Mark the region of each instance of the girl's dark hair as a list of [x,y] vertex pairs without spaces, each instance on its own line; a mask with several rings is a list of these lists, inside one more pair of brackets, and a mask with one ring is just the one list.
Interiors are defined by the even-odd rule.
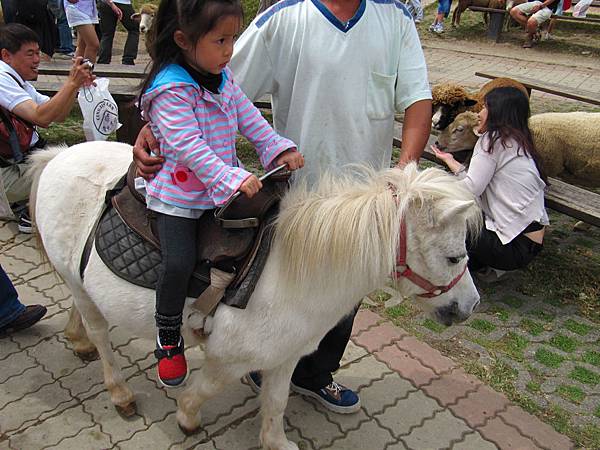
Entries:
[[183,63],[182,49],[176,43],[174,39],[174,31],[181,30],[189,41],[195,43],[203,36],[212,30],[221,19],[227,16],[236,16],[243,20],[243,10],[240,0],[162,0],[156,14],[148,37],[149,41],[148,50],[152,60],[149,66],[148,74],[142,84],[139,101],[141,106],[141,96],[157,74],[166,66],[173,63]]
[[514,139],[526,155],[532,158],[543,181],[548,183],[541,159],[535,148],[528,124],[530,114],[529,99],[522,91],[514,87],[499,87],[492,90],[485,96],[484,101],[488,111],[486,127],[489,137],[488,153],[492,153],[495,143],[499,141],[504,148],[509,139]]

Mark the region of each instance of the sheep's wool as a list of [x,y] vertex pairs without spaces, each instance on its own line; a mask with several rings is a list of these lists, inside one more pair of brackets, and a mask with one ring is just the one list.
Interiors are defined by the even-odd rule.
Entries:
[[313,182],[323,168],[331,169],[349,163],[370,163],[376,168],[388,167],[391,157],[394,111],[402,112],[416,101],[431,98],[424,56],[415,27],[403,4],[395,0],[363,0],[355,16],[346,23],[339,22],[318,0],[282,0],[256,18],[236,43],[231,65],[237,81],[250,99],[255,100],[266,94],[272,94],[275,128],[281,134],[297,143],[306,160],[306,165],[302,172]]

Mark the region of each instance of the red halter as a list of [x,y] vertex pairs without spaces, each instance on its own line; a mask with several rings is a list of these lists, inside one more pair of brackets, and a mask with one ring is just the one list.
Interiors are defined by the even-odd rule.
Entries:
[[431,298],[436,297],[448,291],[457,284],[467,270],[467,266],[466,263],[460,274],[456,277],[446,286],[436,286],[426,279],[412,271],[406,263],[406,255],[407,251],[406,240],[406,225],[404,219],[402,219],[400,231],[400,235],[398,252],[396,260],[396,267],[393,276],[398,279],[404,277],[425,290],[426,292],[421,294],[417,294],[417,296],[425,298]]

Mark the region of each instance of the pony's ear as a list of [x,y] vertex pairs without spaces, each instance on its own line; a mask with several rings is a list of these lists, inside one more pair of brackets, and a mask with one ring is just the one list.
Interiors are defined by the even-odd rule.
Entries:
[[475,204],[475,200],[462,201],[456,200],[449,204],[447,208],[440,212],[437,218],[438,224],[442,224],[452,219],[456,216],[464,212],[470,208]]

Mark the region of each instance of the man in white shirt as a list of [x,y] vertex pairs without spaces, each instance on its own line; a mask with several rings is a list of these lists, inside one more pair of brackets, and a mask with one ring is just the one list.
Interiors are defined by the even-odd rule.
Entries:
[[[51,98],[39,93],[29,82],[37,79],[40,60],[40,51],[37,34],[24,25],[14,23],[0,26],[0,107],[36,126],[47,127],[53,122],[65,120],[72,107],[77,93],[81,86],[91,84],[94,78],[88,66],[82,63],[82,58],[77,58],[63,87]],[[11,154],[5,154],[0,169],[0,217],[12,217],[9,205],[27,200],[29,196],[30,182],[23,177],[23,167],[15,162]],[[24,210],[19,221],[19,229],[24,232],[31,232],[31,221]],[[41,146],[40,137],[34,130],[29,147]],[[5,144],[4,149],[8,148]]]
[[[390,166],[395,112],[404,112],[401,165],[419,158],[429,137],[431,118],[431,98],[423,52],[411,15],[398,0],[281,0],[255,19],[236,42],[230,65],[238,83],[252,101],[270,93],[272,99],[274,128],[280,134],[293,140],[305,157],[305,167],[296,174],[313,184],[324,170],[333,171],[350,163],[364,163],[379,169]],[[339,413],[352,413],[360,410],[360,400],[355,392],[333,381],[331,373],[337,370],[352,330],[354,314],[343,320],[323,338],[316,352],[303,358],[299,363],[292,378],[292,390],[314,398],[329,409]],[[150,146],[157,155],[159,151],[145,131],[140,134],[134,152],[140,174],[149,178],[160,166],[161,160],[148,156],[143,147]],[[255,389],[260,389],[260,375],[253,372],[247,379]]]

